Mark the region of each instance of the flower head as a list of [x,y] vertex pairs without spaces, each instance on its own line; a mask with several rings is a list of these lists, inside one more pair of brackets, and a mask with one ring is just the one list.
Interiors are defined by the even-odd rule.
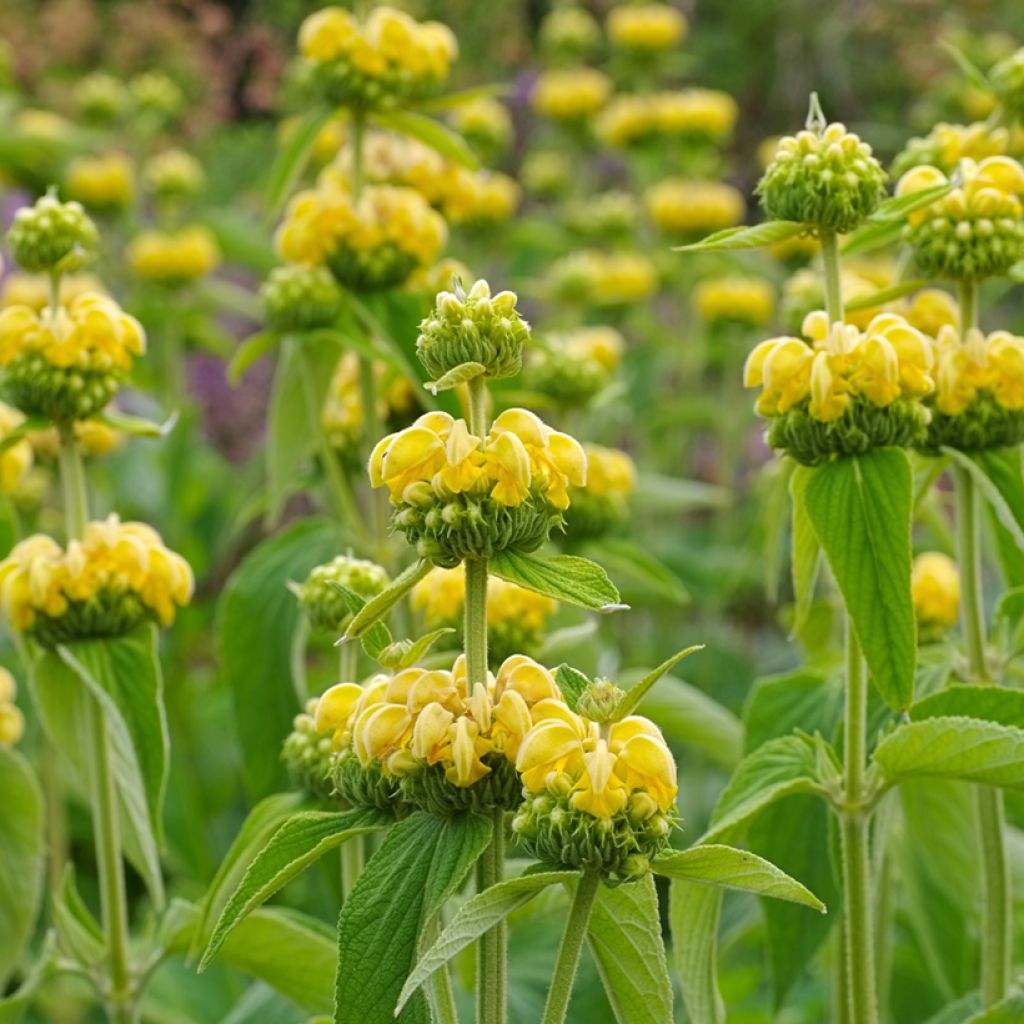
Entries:
[[335,280],[326,267],[291,264],[274,268],[261,288],[260,293],[268,325],[274,329],[283,332],[311,330],[329,325],[335,322],[341,310],[342,294]]
[[894,159],[892,170],[894,175],[900,175],[917,166],[928,165],[936,167],[948,175],[953,173],[961,160],[968,159],[977,161],[993,156],[1006,154],[1009,143],[1009,133],[1006,128],[992,127],[983,122],[963,125],[940,122],[924,137],[912,138],[902,152]]
[[550,269],[549,274],[553,293],[562,300],[581,304],[605,306],[618,306],[642,301],[654,293],[658,284],[657,270],[648,257],[639,252],[618,250],[607,252],[595,249],[583,249],[561,258]]
[[133,162],[125,153],[111,152],[97,157],[81,157],[72,161],[68,168],[66,182],[68,194],[85,205],[104,210],[114,210],[126,207],[132,202],[135,192],[135,175]]
[[745,206],[742,194],[730,185],[711,181],[693,181],[671,177],[651,186],[645,194],[645,202],[649,218],[661,231],[672,234],[692,235],[715,231],[740,224],[743,218]]
[[579,67],[571,69],[543,71],[538,77],[531,96],[531,103],[538,113],[553,120],[568,122],[579,122],[593,115],[604,106],[612,92],[612,83],[610,78],[599,70],[587,67]]
[[644,2],[646,3],[618,5],[610,11],[606,23],[606,28],[609,40],[614,47],[640,54],[647,54],[676,47],[684,38],[688,27],[685,16],[677,8],[665,3]]
[[585,446],[588,468],[586,486],[572,490],[572,506],[567,517],[566,533],[571,541],[579,541],[605,535],[619,529],[628,522],[630,501],[636,482],[636,467],[631,457],[623,451],[589,443]]
[[17,690],[14,679],[10,672],[5,668],[0,667],[0,749],[15,745],[21,738],[24,732],[24,718],[18,706],[14,703]]
[[948,556],[938,552],[925,552],[915,558],[912,569],[912,596],[919,627],[923,633],[945,632],[956,623],[959,609],[960,587],[957,566]]
[[129,261],[135,274],[144,279],[171,285],[193,281],[210,273],[220,263],[220,252],[215,237],[209,229],[200,225],[191,225],[173,232],[143,231],[129,245]]
[[38,198],[33,207],[23,207],[17,211],[7,238],[14,259],[22,269],[31,272],[69,271],[79,269],[92,258],[99,243],[98,231],[79,202],[62,203],[51,193]]
[[[30,469],[33,459],[32,447],[27,439],[22,439],[6,446],[0,454],[0,493],[8,495],[14,491]],[[24,416],[19,411],[0,401],[0,442],[24,423]]]
[[181,149],[167,149],[151,157],[146,163],[143,169],[143,176],[146,184],[158,200],[168,202],[193,198],[201,191],[205,177],[201,163],[194,157]]
[[611,383],[613,373],[618,366],[625,347],[625,340],[619,331],[609,326],[594,326],[546,335],[542,343],[532,348],[528,355],[526,381],[529,388],[550,396],[564,406],[583,406]]
[[[364,426],[364,413],[360,374],[359,358],[355,352],[346,352],[339,361],[332,376],[321,414],[321,421],[332,447],[343,457],[352,456],[359,460],[358,449]],[[409,380],[391,364],[376,360],[372,366],[377,398],[377,414],[379,422],[408,422],[417,400]]]
[[389,578],[385,570],[376,563],[346,555],[339,555],[328,562],[313,568],[304,582],[294,588],[303,610],[316,629],[332,632],[336,635],[343,633],[352,614],[343,596],[334,588],[333,584],[340,584],[366,599],[376,596],[388,585]]
[[694,288],[694,307],[701,318],[710,323],[736,323],[754,327],[766,325],[773,317],[775,310],[775,292],[770,282],[763,278],[730,276],[704,279]]

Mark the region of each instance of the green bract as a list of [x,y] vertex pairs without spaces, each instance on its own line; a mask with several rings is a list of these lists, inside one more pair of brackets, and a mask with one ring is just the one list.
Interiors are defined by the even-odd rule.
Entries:
[[288,265],[275,268],[264,283],[260,292],[268,325],[275,330],[282,332],[309,330],[330,325],[335,321],[341,308],[342,295],[334,279],[324,267]]

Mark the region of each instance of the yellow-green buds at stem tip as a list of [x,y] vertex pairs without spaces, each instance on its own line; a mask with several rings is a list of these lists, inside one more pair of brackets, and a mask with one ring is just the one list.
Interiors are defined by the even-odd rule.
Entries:
[[54,273],[79,269],[92,259],[99,244],[99,236],[95,225],[78,202],[60,202],[52,191],[38,199],[32,207],[24,207],[18,210],[7,236],[12,255],[19,266],[28,271]]
[[324,267],[300,265],[286,265],[275,268],[261,287],[260,293],[268,326],[282,333],[309,330],[328,326],[336,321],[341,309],[342,293],[330,272]]
[[303,583],[293,588],[307,617],[315,629],[331,632],[337,635],[343,632],[352,617],[345,599],[331,584],[339,583],[367,600],[382,592],[390,581],[385,569],[375,563],[347,555],[339,555],[327,563],[313,568]]

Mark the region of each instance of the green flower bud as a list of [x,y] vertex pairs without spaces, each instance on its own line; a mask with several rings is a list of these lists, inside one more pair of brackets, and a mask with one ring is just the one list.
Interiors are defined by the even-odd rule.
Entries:
[[68,601],[66,610],[58,616],[52,617],[37,611],[28,633],[43,647],[53,648],[60,644],[85,638],[119,637],[127,635],[144,622],[154,618],[152,610],[145,605],[138,593],[103,589],[85,601]]
[[313,699],[307,706],[307,711],[295,717],[292,731],[285,740],[282,755],[292,779],[296,786],[316,796],[327,799],[333,796],[335,788],[332,776],[333,749],[330,729],[317,733],[314,716],[317,701]]
[[423,767],[402,777],[401,792],[404,799],[414,806],[440,817],[451,817],[468,812],[486,813],[498,808],[512,809],[518,807],[522,799],[522,786],[513,764],[502,754],[486,754],[481,761],[492,770],[470,786],[461,787],[453,784],[446,776],[445,766],[438,764]]
[[78,109],[84,121],[97,125],[108,125],[117,119],[123,112],[126,106],[128,97],[124,86],[116,77],[102,72],[95,72],[83,78],[76,87],[76,99]]
[[608,886],[639,879],[649,872],[651,859],[667,847],[672,827],[672,819],[656,810],[643,818],[644,808],[632,802],[624,809],[610,818],[598,818],[572,807],[569,795],[537,797],[528,797],[513,819],[512,830],[517,842],[532,856],[558,870],[598,870]]
[[92,258],[99,243],[99,236],[95,225],[78,202],[61,203],[52,191],[37,200],[34,206],[19,208],[6,238],[15,261],[24,269],[31,272],[71,271],[81,268]]
[[405,798],[400,779],[394,775],[387,774],[378,761],[363,765],[350,748],[340,752],[332,759],[330,770],[336,799],[346,806],[374,808],[392,814],[397,818],[405,816],[412,808]]
[[85,370],[52,366],[40,353],[28,353],[16,358],[4,368],[3,387],[15,406],[30,415],[41,415],[58,422],[87,419],[103,410],[111,402],[128,373],[118,369],[104,370]]
[[340,311],[342,300],[341,291],[331,274],[322,266],[286,265],[275,268],[261,287],[260,293],[268,325],[279,332],[303,331],[327,326],[334,323]]
[[993,90],[999,101],[1008,113],[1019,120],[1024,119],[1024,48],[1021,48],[995,65],[990,72],[989,79]]
[[457,280],[454,292],[444,291],[438,294],[434,311],[421,322],[416,353],[429,374],[436,381],[464,363],[478,363],[485,367],[484,376],[494,379],[512,377],[521,370],[523,348],[529,337],[529,328],[516,311],[516,295],[509,291],[503,291],[492,297],[488,283],[478,279],[466,294]]
[[934,409],[926,438],[917,448],[928,455],[938,455],[944,446],[966,452],[977,452],[1000,448],[1013,448],[1024,442],[1024,409],[1007,409],[990,393],[980,392],[965,410],[955,415],[948,415]]
[[812,94],[811,109],[806,130],[780,140],[774,157],[756,189],[769,218],[800,222],[821,231],[843,233],[853,230],[873,212],[883,198],[887,175],[867,144],[840,123],[826,124],[816,94]]
[[382,592],[389,582],[389,577],[383,568],[373,562],[354,558],[348,555],[340,555],[327,563],[316,567],[310,572],[305,582],[293,588],[305,613],[315,629],[336,633],[343,632],[351,618],[351,614],[343,596],[331,584],[336,581],[363,597],[368,599]]
[[355,291],[372,291],[385,290],[403,283],[419,265],[417,257],[393,243],[385,243],[369,251],[356,250],[342,241],[327,255],[327,263],[338,282]]

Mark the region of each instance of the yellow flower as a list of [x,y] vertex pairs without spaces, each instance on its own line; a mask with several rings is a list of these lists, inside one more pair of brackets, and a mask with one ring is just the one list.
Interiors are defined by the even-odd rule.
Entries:
[[946,555],[936,552],[927,552],[916,556],[912,570],[912,594],[916,614],[920,625],[947,628],[955,625],[958,615],[960,591],[959,578],[956,563]]
[[634,799],[638,796],[649,798],[649,813],[669,811],[678,792],[675,762],[658,727],[642,716],[632,716],[612,724],[604,736],[598,724],[577,715],[556,700],[544,700],[534,706],[532,713],[535,724],[521,742],[516,763],[526,790],[532,793],[570,794],[571,807],[597,818],[608,819],[630,806],[636,807],[644,801]]
[[955,416],[964,412],[982,392],[989,393],[1002,408],[1012,411],[1024,409],[1024,339],[1004,331],[993,332],[986,337],[977,328],[971,328],[964,340],[952,326],[941,327],[935,343],[938,364],[936,406],[944,415]]
[[668,49],[680,44],[687,32],[687,21],[681,11],[667,4],[655,3],[640,3],[642,4],[616,6],[609,13],[606,24],[609,41],[615,46],[625,49],[647,52]]
[[513,130],[512,120],[508,108],[500,100],[487,96],[482,96],[470,100],[455,107],[451,114],[452,124],[456,131],[474,144],[479,145],[494,153],[499,153],[507,148],[512,138]]
[[[6,447],[0,455],[0,493],[7,494],[14,492],[32,465],[32,447],[28,440],[22,439]],[[0,401],[0,440],[24,423],[23,413]]]
[[614,96],[596,118],[595,130],[601,140],[610,146],[625,147],[660,139],[695,139],[720,143],[731,135],[738,115],[737,102],[725,92],[692,88],[680,90]]
[[24,632],[36,626],[39,616],[52,621],[45,624],[50,636],[75,637],[127,632],[147,613],[165,627],[173,621],[176,607],[188,604],[193,590],[192,572],[184,559],[166,548],[153,528],[139,522],[122,522],[113,514],[107,520],[88,523],[82,538],[71,541],[65,550],[50,538],[39,534],[18,543],[0,566],[0,606],[15,628]]
[[957,328],[959,320],[958,307],[955,299],[949,293],[937,288],[925,288],[906,299],[901,303],[898,310],[905,318],[910,325],[929,337],[936,338],[943,327]]
[[[15,273],[7,277],[0,292],[0,308],[20,305],[29,307],[39,313],[50,303],[50,283],[46,275]],[[66,307],[81,295],[88,292],[104,294],[104,286],[93,274],[62,274],[59,284],[59,302]]]
[[163,283],[181,283],[195,280],[211,272],[220,263],[220,251],[213,233],[201,225],[192,225],[172,233],[153,230],[142,232],[129,245],[129,262],[134,272],[142,278]]
[[[962,184],[926,207],[912,212],[907,219],[912,224],[918,224],[939,213],[957,221],[970,216],[985,218],[1020,218],[1022,210],[1021,197],[1024,192],[1024,168],[1014,159],[1004,156],[991,156],[980,161],[964,160],[958,168]],[[937,167],[922,165],[910,170],[899,179],[896,188],[896,196],[903,196],[948,183],[950,179]]]
[[133,200],[135,193],[135,174],[131,159],[124,153],[112,152],[96,157],[80,157],[72,161],[68,167],[66,183],[69,196],[89,206],[108,209],[127,207]]
[[[342,450],[349,448],[358,440],[363,428],[364,416],[360,379],[359,359],[355,352],[348,352],[339,360],[328,389],[321,415],[321,421],[333,447]],[[377,394],[377,415],[379,420],[408,412],[417,402],[410,382],[389,364],[375,361],[373,371]]]
[[708,278],[700,282],[694,289],[694,306],[699,316],[706,321],[736,321],[754,326],[763,326],[771,320],[775,310],[775,292],[770,282],[762,278],[734,277]]
[[540,115],[561,121],[578,121],[593,115],[605,105],[612,91],[612,80],[601,71],[586,66],[571,69],[543,71],[538,77],[531,96],[531,104]]
[[[124,435],[117,429],[96,419],[75,420],[74,431],[79,450],[87,457],[103,457],[118,449],[124,442]],[[28,436],[27,440],[35,454],[48,459],[57,459],[60,445],[58,432],[53,426],[44,430],[33,431]]]
[[634,489],[636,480],[636,470],[634,462],[625,452],[588,443],[585,447],[587,459],[587,473],[586,490],[589,495],[602,498],[628,499]]
[[0,748],[16,745],[24,733],[24,718],[20,710],[14,702],[16,697],[17,689],[14,678],[6,668],[0,667]]
[[552,266],[550,274],[555,292],[568,300],[600,305],[611,306],[641,301],[654,293],[658,284],[657,270],[643,253],[625,251],[605,252],[591,248],[568,254]]
[[54,367],[96,370],[128,370],[134,358],[145,351],[145,335],[138,321],[124,313],[112,299],[97,293],[83,293],[55,313],[48,308],[39,313],[27,306],[9,306],[0,311],[0,366],[7,366],[22,355],[38,354]]
[[668,178],[650,187],[644,196],[649,218],[663,232],[689,234],[711,232],[738,225],[743,219],[745,207],[743,196],[738,190],[724,183],[709,181],[692,181],[679,178]]

